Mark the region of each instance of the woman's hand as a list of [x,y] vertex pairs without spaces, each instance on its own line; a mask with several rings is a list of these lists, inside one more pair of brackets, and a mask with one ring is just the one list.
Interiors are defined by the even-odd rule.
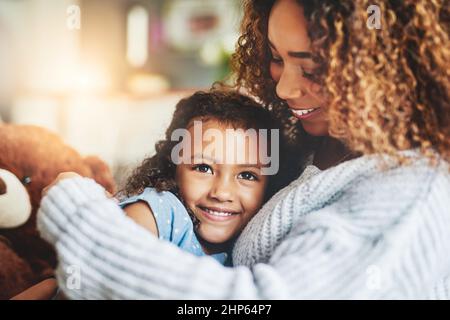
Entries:
[[[51,183],[42,190],[42,197],[44,197],[47,193],[49,189],[58,183],[62,180],[67,179],[79,177],[83,177],[77,173],[73,172],[63,172],[59,174],[58,174],[57,178]],[[105,193],[107,197],[112,199],[118,202],[118,200],[111,194],[107,191],[105,189]]]
[[62,180],[72,178],[81,177],[80,175],[74,172],[62,172],[64,173],[60,173],[54,181],[42,190],[42,197],[43,197],[47,194],[48,190]]

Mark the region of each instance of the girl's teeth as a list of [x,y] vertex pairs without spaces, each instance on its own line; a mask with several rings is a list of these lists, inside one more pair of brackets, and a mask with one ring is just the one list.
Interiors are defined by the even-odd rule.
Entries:
[[310,108],[312,109],[300,110],[292,110],[294,114],[301,116],[309,113],[317,109],[318,108]]
[[213,215],[220,216],[230,216],[233,214],[231,213],[224,212],[214,211],[207,208],[205,208],[205,212],[206,211],[211,214]]

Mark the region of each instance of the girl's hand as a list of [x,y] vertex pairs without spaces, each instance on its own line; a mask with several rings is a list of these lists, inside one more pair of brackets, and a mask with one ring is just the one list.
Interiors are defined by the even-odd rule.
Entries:
[[82,177],[80,175],[74,172],[62,172],[64,173],[60,173],[54,181],[42,190],[42,197],[44,197],[47,193],[49,189],[55,185],[60,181],[66,179],[78,177]]

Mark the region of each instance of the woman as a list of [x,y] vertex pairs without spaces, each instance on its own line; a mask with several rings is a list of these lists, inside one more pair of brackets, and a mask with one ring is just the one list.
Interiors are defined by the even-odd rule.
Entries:
[[[275,195],[247,226],[233,250],[234,268],[225,268],[209,258],[194,257],[154,238],[125,218],[113,201],[107,199],[102,188],[90,180],[63,175],[43,200],[38,222],[42,235],[56,247],[60,261],[57,276],[63,291],[69,298],[175,298],[238,299],[266,298],[448,298],[450,279],[450,233],[449,122],[450,56],[448,10],[443,1],[379,1],[382,29],[367,29],[369,1],[301,1],[291,0],[263,1],[246,1],[242,33],[235,59],[238,82],[285,120],[286,130],[298,139],[298,148],[311,150],[313,160],[297,180]],[[79,274],[67,272],[70,266],[76,266]],[[80,280],[79,286],[73,287],[74,275]],[[292,114],[298,118],[297,126],[292,124]]]

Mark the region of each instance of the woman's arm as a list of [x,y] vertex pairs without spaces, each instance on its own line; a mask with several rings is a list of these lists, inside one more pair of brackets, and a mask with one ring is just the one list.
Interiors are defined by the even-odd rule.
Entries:
[[13,300],[48,300],[52,299],[55,295],[57,291],[57,283],[54,278],[50,278],[42,281],[28,289],[10,299]]
[[[224,267],[210,257],[198,257],[183,251],[171,244],[153,237],[145,230],[126,217],[124,213],[116,203],[105,196],[103,188],[90,179],[82,178],[74,178],[61,181],[50,189],[42,201],[38,217],[38,227],[43,237],[55,246],[58,255],[59,263],[56,274],[61,289],[68,298],[95,299],[113,299],[170,298],[174,299],[193,298],[215,299],[257,297],[252,286],[246,286],[252,279],[252,275],[248,269],[234,270]],[[244,287],[240,288],[241,280],[246,278]]]
[[[107,199],[102,188],[90,179],[76,178],[62,181],[52,188],[42,202],[38,218],[38,226],[44,238],[55,245],[60,263],[56,273],[62,290],[69,298],[82,299],[224,299],[337,298],[390,298],[425,297],[442,272],[442,262],[448,255],[450,248],[450,219],[440,205],[431,212],[429,199],[423,199],[418,206],[410,208],[409,218],[399,222],[393,230],[387,230],[380,239],[368,239],[360,236],[361,230],[355,230],[352,224],[338,214],[339,206],[327,206],[315,214],[306,216],[276,250],[268,264],[257,264],[251,268],[243,267],[225,268],[210,257],[196,257],[152,236],[127,218],[114,201]],[[439,227],[447,232],[437,232],[428,225],[424,229],[423,222],[434,223],[440,221]],[[432,187],[441,190],[449,187],[447,179]],[[72,286],[75,274],[80,286]],[[75,269],[81,271],[77,274],[71,272]],[[437,193],[433,192],[429,195],[435,197]],[[424,217],[426,221],[415,217]]]

